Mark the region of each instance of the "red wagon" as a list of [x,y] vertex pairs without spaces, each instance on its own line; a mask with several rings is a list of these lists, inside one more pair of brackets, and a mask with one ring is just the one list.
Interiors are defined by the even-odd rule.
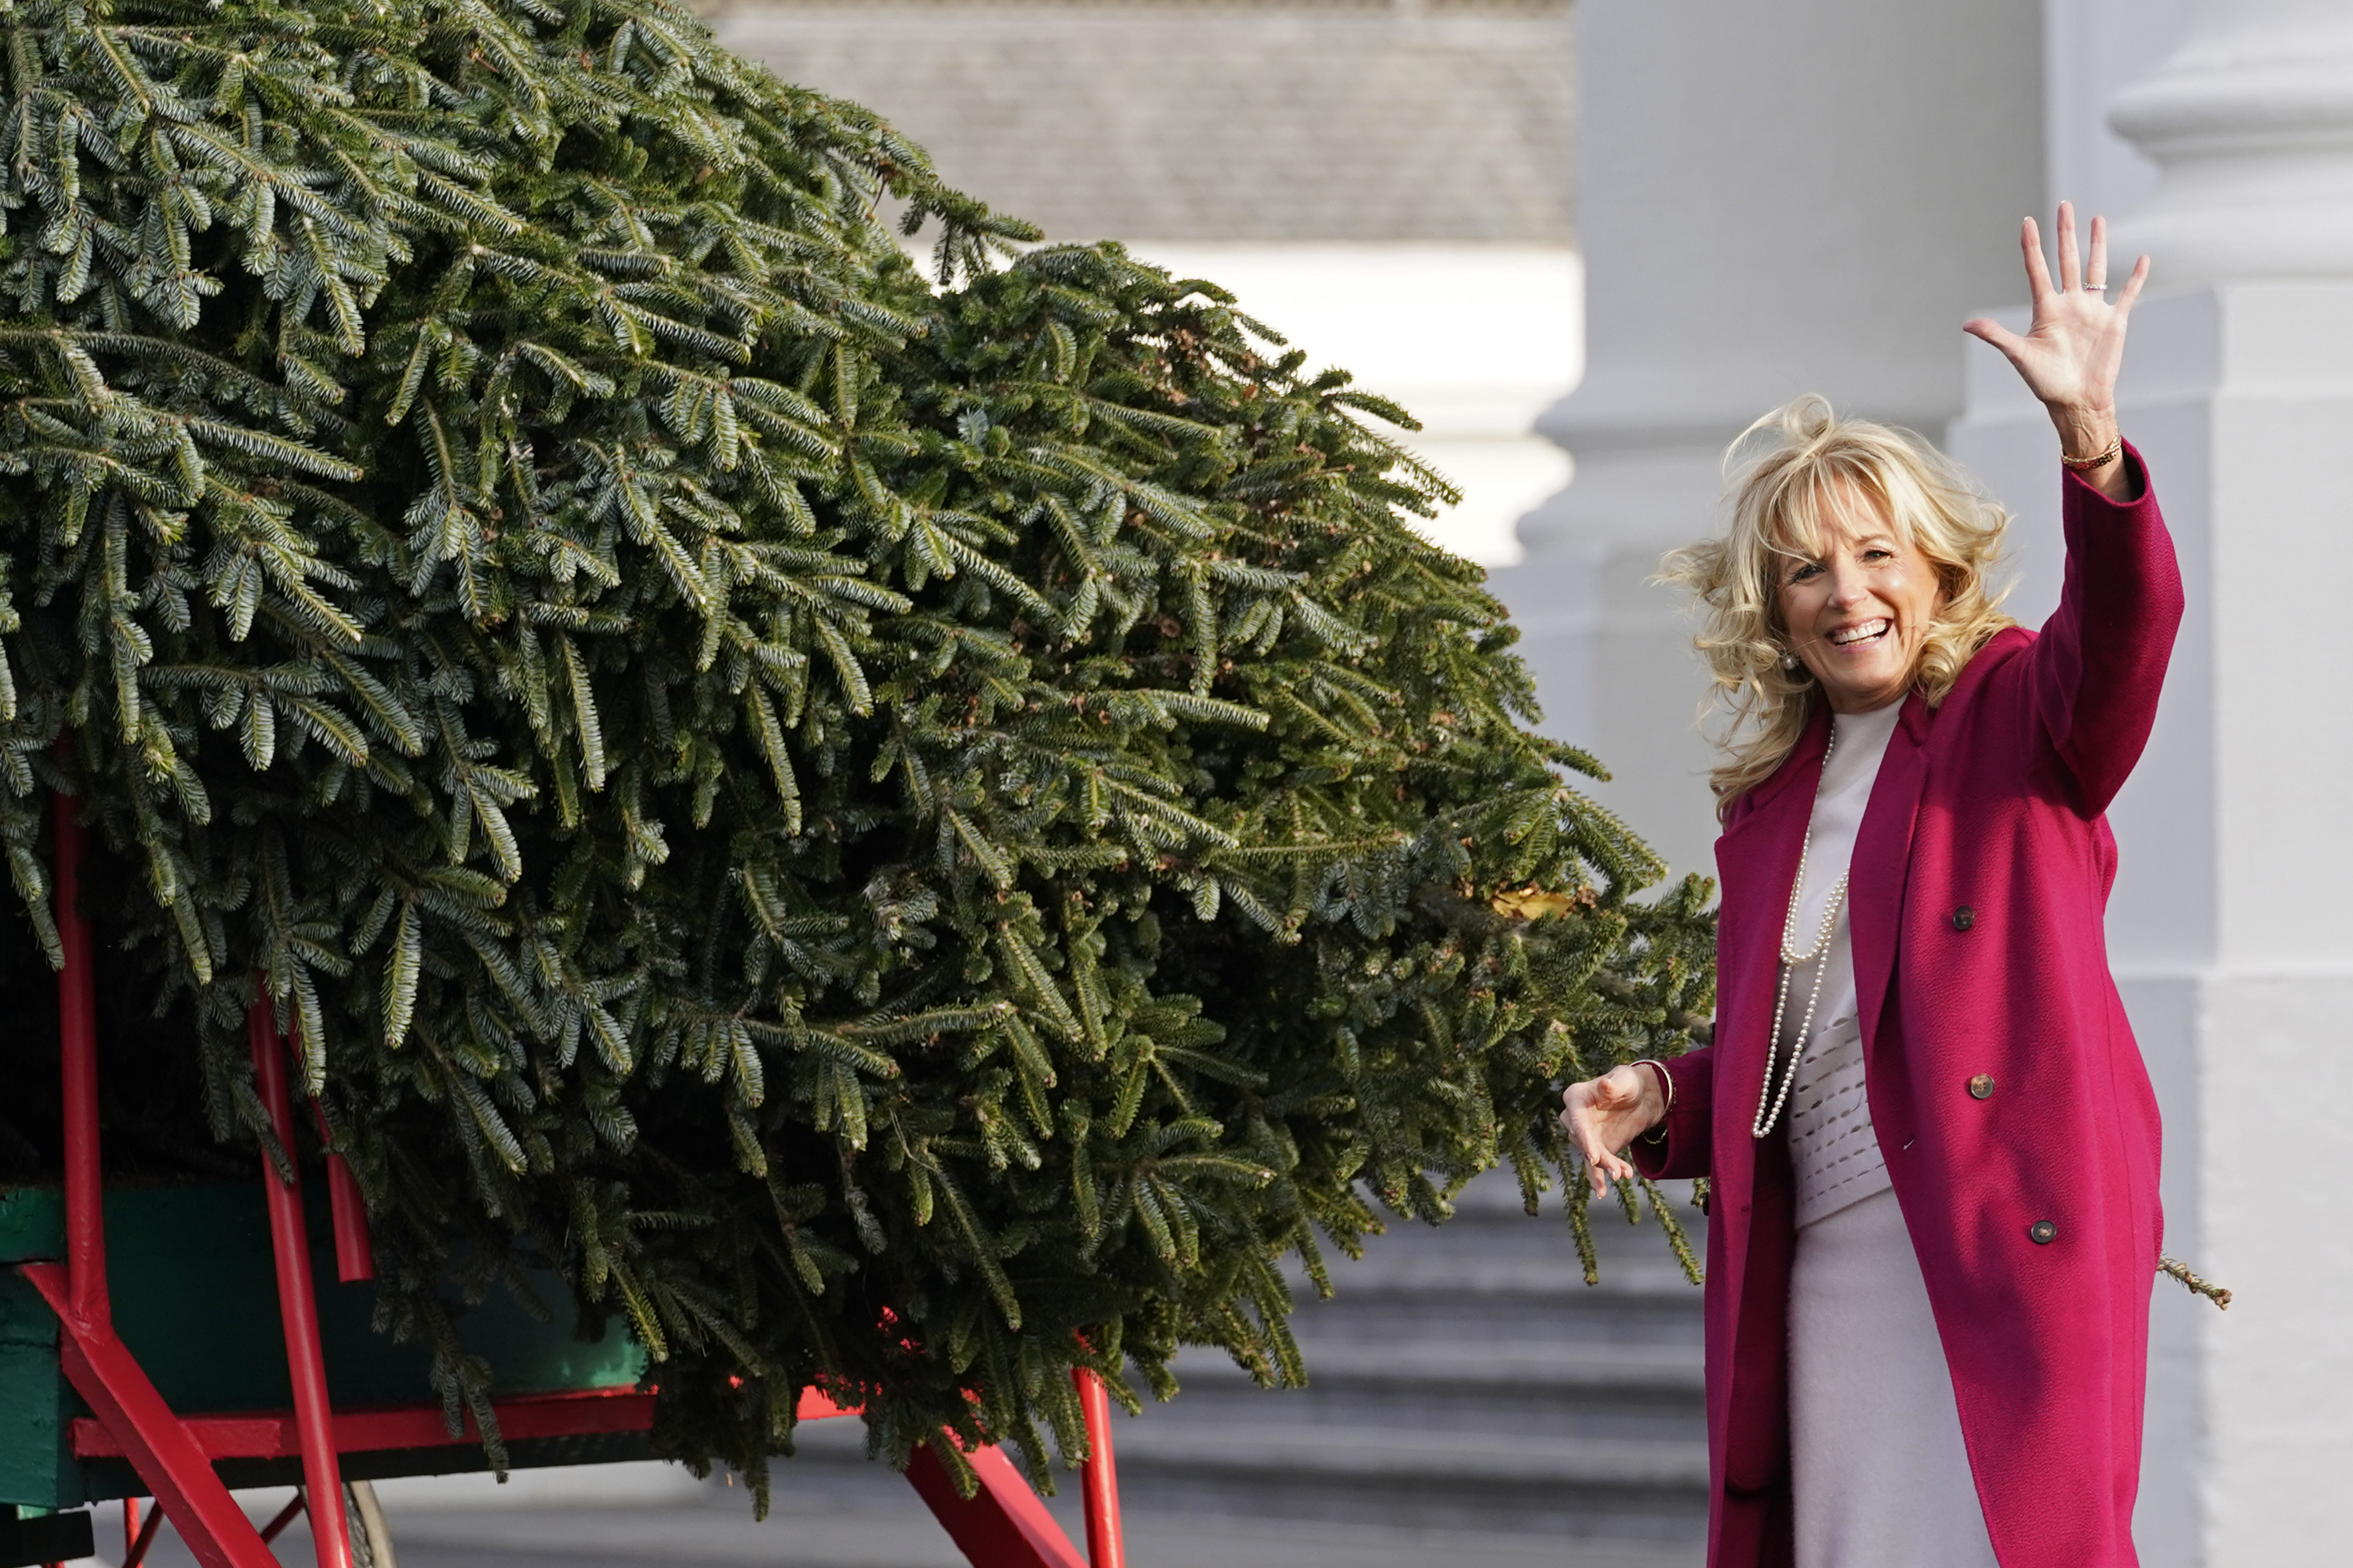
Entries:
[[[383,1527],[365,1481],[479,1467],[478,1433],[448,1434],[440,1404],[413,1398],[425,1383],[424,1353],[373,1332],[370,1246],[358,1187],[337,1155],[326,1158],[325,1226],[312,1226],[319,1208],[265,1160],[259,1184],[105,1191],[101,1181],[92,934],[79,907],[84,840],[69,800],[56,800],[57,911],[66,963],[58,984],[66,1152],[63,1186],[0,1190],[0,1568],[89,1554],[90,1503],[123,1500],[129,1568],[135,1568],[167,1517],[206,1568],[278,1568],[268,1541],[301,1510],[310,1511],[319,1568],[364,1568]],[[516,1468],[649,1458],[655,1397],[640,1388],[642,1356],[624,1335],[586,1345],[494,1301],[469,1327],[501,1373],[492,1403]],[[919,1447],[908,1479],[977,1568],[1121,1568],[1123,1558],[1106,1392],[1092,1373],[1078,1373],[1092,1452],[1083,1477],[1089,1552],[1082,1557],[1011,1462],[993,1447],[971,1454],[980,1489],[963,1500],[941,1461]],[[265,1003],[248,1016],[256,1082],[282,1146],[294,1147],[286,1045]],[[229,1488],[289,1482],[299,1489],[277,1521],[257,1529]],[[801,1401],[802,1420],[851,1415],[812,1390]]]

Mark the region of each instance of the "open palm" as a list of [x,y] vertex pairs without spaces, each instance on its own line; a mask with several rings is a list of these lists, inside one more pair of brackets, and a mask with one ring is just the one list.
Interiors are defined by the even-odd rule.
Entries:
[[2112,303],[2103,297],[2108,265],[2105,219],[2095,216],[2091,225],[2088,256],[2079,258],[2073,205],[2062,203],[2057,218],[2058,279],[2055,285],[2042,253],[2037,225],[2031,216],[2022,223],[2021,244],[2032,302],[2031,325],[2023,336],[1983,317],[1966,322],[1963,330],[1991,344],[2009,359],[2038,399],[2051,408],[2066,436],[2069,424],[2111,417],[2129,312],[2148,274],[2148,258],[2141,257]]

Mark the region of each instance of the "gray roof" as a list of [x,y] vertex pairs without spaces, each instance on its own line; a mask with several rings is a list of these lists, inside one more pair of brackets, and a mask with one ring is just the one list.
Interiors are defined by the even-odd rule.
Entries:
[[1568,7],[1559,0],[1330,0],[1323,4],[1186,4],[1179,0],[825,5],[746,1],[717,19],[722,38],[791,80],[865,104],[929,151],[950,181],[1061,238],[1440,240],[1563,243],[1571,240],[1571,62]]

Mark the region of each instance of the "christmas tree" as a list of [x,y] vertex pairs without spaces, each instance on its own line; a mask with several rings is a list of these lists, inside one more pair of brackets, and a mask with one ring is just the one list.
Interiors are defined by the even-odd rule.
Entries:
[[[5,982],[21,998],[55,937],[42,819],[52,790],[73,795],[108,847],[110,1146],[201,1167],[219,1143],[273,1146],[249,1082],[243,1013],[265,995],[370,1201],[387,1331],[430,1337],[442,1395],[494,1430],[461,1305],[535,1261],[562,1271],[585,1332],[624,1323],[651,1356],[669,1452],[765,1476],[807,1385],[863,1405],[880,1451],[1011,1441],[1033,1471],[1084,1449],[1070,1367],[1166,1392],[1180,1343],[1216,1344],[1270,1384],[1301,1379],[1283,1260],[1328,1290],[1324,1247],[1353,1254],[1389,1214],[1436,1222],[1472,1173],[1508,1162],[1532,1206],[1567,1155],[1552,1124],[1560,1080],[1680,1047],[1711,1000],[1704,885],[1641,902],[1658,862],[1569,782],[1594,763],[1535,733],[1531,683],[1480,574],[1413,531],[1450,493],[1375,424],[1406,415],[1308,362],[1210,283],[1174,279],[1109,246],[1053,246],[939,182],[923,154],[863,110],[776,82],[662,0],[388,0],[384,4],[21,0],[10,9],[0,253],[0,828],[28,923]],[[928,277],[877,213],[885,196],[934,244]]]

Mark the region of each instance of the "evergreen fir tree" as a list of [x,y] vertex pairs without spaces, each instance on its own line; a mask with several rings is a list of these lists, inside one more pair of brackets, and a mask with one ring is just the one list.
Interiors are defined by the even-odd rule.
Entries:
[[[1270,1384],[1300,1380],[1284,1258],[1328,1290],[1323,1246],[1353,1254],[1388,1212],[1434,1223],[1471,1174],[1508,1161],[1533,1207],[1567,1154],[1552,1124],[1561,1079],[1681,1047],[1711,999],[1703,885],[1639,902],[1658,862],[1568,782],[1595,763],[1534,733],[1530,682],[1479,572],[1416,535],[1446,486],[1359,416],[1409,423],[1241,314],[1229,296],[1100,247],[1054,247],[940,183],[923,154],[862,110],[776,83],[664,0],[17,0],[9,6],[0,258],[0,834],[37,940],[56,955],[42,822],[50,790],[76,795],[132,877],[110,928],[146,956],[162,1051],[201,1068],[166,1114],[269,1148],[241,1023],[258,984],[300,1042],[306,1080],[369,1195],[388,1331],[430,1336],[444,1398],[489,1417],[487,1368],[463,1352],[462,1304],[543,1261],[571,1284],[584,1332],[624,1322],[651,1355],[668,1451],[764,1475],[807,1385],[863,1404],[880,1451],[1009,1440],[1042,1479],[1049,1447],[1084,1451],[1070,1366],[1166,1391],[1180,1343],[1216,1344]],[[885,194],[938,238],[928,279],[874,213]]]

